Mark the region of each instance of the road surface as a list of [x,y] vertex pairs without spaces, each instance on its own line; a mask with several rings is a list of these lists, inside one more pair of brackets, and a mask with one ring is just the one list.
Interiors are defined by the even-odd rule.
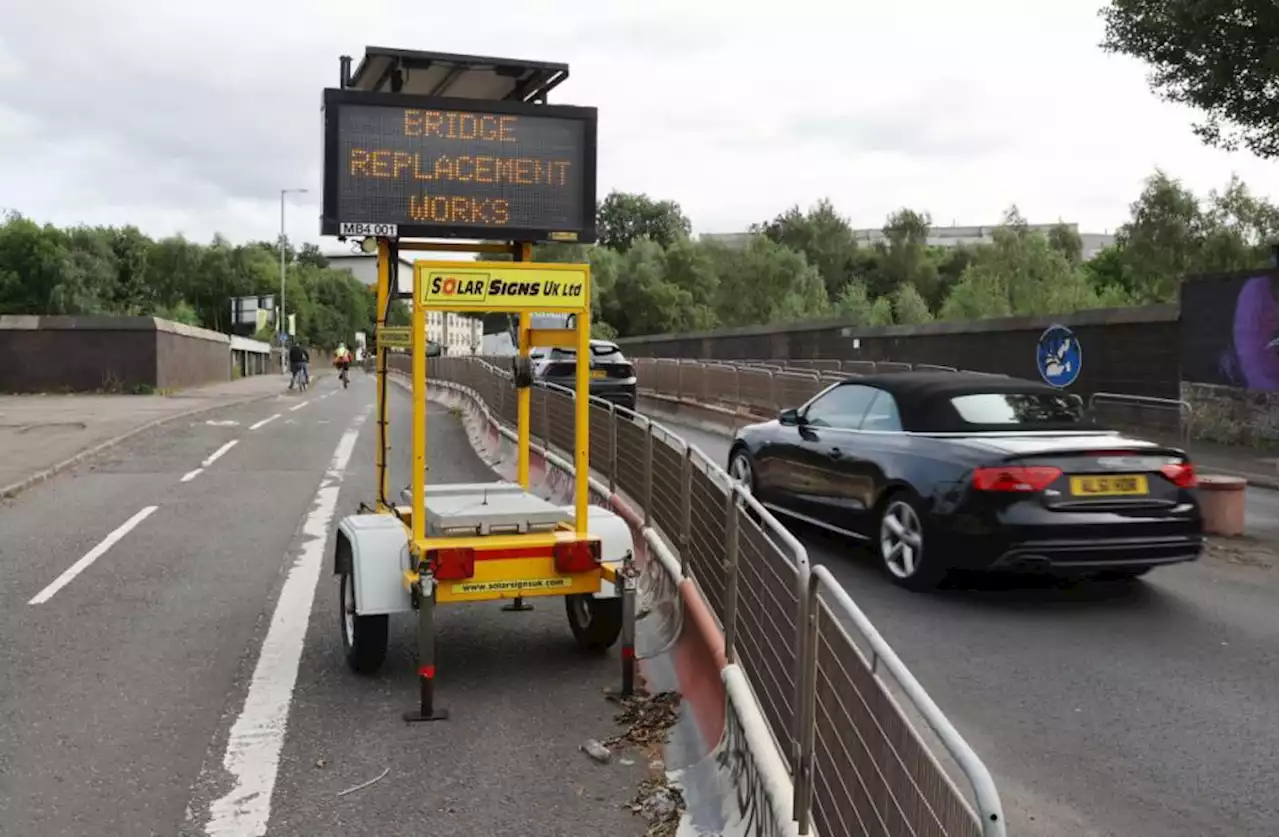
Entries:
[[[412,617],[393,620],[391,654],[381,676],[360,680],[343,663],[328,523],[373,496],[373,381],[358,373],[345,392],[331,378],[310,391],[202,416],[159,431],[30,490],[0,509],[0,777],[0,835],[22,837],[243,834],[306,835],[642,834],[645,823],[620,807],[633,796],[641,766],[598,766],[576,750],[583,740],[616,732],[602,689],[617,683],[616,658],[584,656],[574,645],[558,600],[515,615],[488,604],[441,612],[440,700],[453,714],[443,723],[406,726],[399,715],[417,702]],[[442,409],[430,421],[431,480],[475,481],[494,477],[474,456],[457,421]],[[408,484],[408,397],[397,387],[390,392],[396,448],[392,487]],[[380,781],[344,796],[338,793],[385,774]]]
[[[1270,567],[1240,565],[1216,559],[1158,570],[1139,584],[1054,586],[1029,581],[1012,589],[994,584],[931,595],[911,594],[889,583],[864,552],[845,540],[804,527],[791,527],[807,547],[811,561],[828,566],[992,769],[1002,793],[1010,834],[1020,837],[1257,837],[1274,834],[1277,805],[1277,603],[1275,493],[1250,489],[1251,529],[1270,536]],[[730,445],[725,437],[662,421],[724,467]]]

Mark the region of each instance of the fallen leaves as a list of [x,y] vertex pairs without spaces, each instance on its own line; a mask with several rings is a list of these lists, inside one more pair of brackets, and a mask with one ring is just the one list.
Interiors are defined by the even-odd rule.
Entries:
[[602,742],[607,748],[627,744],[643,748],[665,744],[668,730],[677,723],[680,695],[676,692],[663,692],[652,696],[639,695],[620,699],[621,710],[615,715],[615,721],[626,728],[624,732]]
[[645,817],[649,824],[644,837],[674,837],[685,809],[685,803],[681,791],[668,783],[664,776],[655,776],[647,779],[642,782],[634,800],[626,806],[633,814]]

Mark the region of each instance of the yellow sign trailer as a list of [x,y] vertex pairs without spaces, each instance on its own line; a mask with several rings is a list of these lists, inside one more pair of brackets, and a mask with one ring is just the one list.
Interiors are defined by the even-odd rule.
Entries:
[[[589,503],[589,390],[590,270],[586,264],[531,264],[532,241],[594,241],[595,110],[545,105],[546,91],[568,75],[567,65],[371,48],[353,76],[349,58],[342,58],[342,89],[325,91],[325,178],[321,233],[361,239],[363,249],[377,251],[377,499],[339,522],[334,548],[347,665],[360,674],[376,671],[386,658],[390,614],[417,611],[420,705],[405,720],[435,720],[448,715],[435,705],[436,653],[435,609],[438,605],[516,599],[564,596],[571,632],[584,648],[607,649],[622,635],[623,694],[633,690],[635,587],[631,530],[616,513]],[[519,314],[518,351],[511,370],[518,403],[517,482],[427,486],[427,397],[428,357],[439,353],[426,339],[427,311]],[[534,345],[577,350],[573,506],[558,507],[529,491],[532,368],[529,351]],[[413,410],[412,483],[396,503],[387,494],[387,349],[410,349]],[[402,250],[508,255],[513,261],[417,261],[413,268],[411,327],[388,327],[390,304],[398,295]],[[536,312],[573,314],[574,328],[534,329]],[[450,196],[421,191],[424,185],[455,190]],[[446,98],[452,83],[468,98]],[[439,238],[480,239],[475,244]]]

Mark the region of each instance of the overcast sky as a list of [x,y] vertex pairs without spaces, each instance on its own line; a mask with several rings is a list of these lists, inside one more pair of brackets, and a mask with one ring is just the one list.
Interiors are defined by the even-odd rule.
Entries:
[[1189,129],[1195,114],[1161,102],[1147,89],[1141,64],[1101,53],[1098,2],[1007,0],[865,2],[717,0],[529,0],[456,3],[428,0],[162,2],[153,0],[6,0],[0,28],[0,207],[59,224],[135,224],[156,237],[178,231],[203,242],[219,231],[235,241],[276,236],[280,187],[311,187],[288,206],[288,234],[333,251],[341,246],[318,235],[321,89],[337,82],[339,54],[360,57],[366,44],[568,62],[573,76],[551,96],[554,103],[596,106],[600,112],[600,197],[613,188],[677,200],[700,232],[731,232],[826,195],[858,227],[875,227],[900,206],[929,210],[937,224],[992,224],[1014,202],[1032,222],[1076,221],[1084,231],[1110,231],[1123,222],[1144,178],[1158,165],[1203,195],[1238,172],[1255,191],[1275,198],[1275,165],[1203,147]]

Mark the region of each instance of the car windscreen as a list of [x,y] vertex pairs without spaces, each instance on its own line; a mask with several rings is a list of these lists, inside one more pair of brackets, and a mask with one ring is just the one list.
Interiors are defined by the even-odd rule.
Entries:
[[951,398],[951,403],[962,420],[968,425],[983,426],[1016,427],[1025,429],[1056,428],[1084,423],[1083,408],[1078,398],[1069,394],[1046,393],[991,392],[960,395]]

